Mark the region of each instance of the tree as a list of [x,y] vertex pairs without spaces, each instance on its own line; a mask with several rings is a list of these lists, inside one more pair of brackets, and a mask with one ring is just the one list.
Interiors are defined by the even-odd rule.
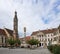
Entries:
[[21,41],[19,39],[16,39],[15,43],[16,41],[16,46],[20,46],[21,45]]
[[13,47],[15,43],[15,40],[13,38],[9,38],[8,40],[8,44],[9,43],[11,47]]
[[35,46],[36,44],[38,48],[38,44],[40,43],[40,40],[39,42],[36,38],[35,41]]
[[26,42],[31,45],[32,47],[32,45],[36,45],[40,43],[39,42],[37,39],[31,39]]

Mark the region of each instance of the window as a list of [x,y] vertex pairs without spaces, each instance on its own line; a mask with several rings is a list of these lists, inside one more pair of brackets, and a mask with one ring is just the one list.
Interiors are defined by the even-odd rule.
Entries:
[[51,41],[49,39],[48,37],[48,41]]
[[5,38],[5,44],[6,42],[6,36]]
[[52,42],[52,37],[51,40]]
[[42,36],[43,38],[43,35]]
[[3,42],[3,36],[1,37],[2,39],[2,44]]
[[59,43],[60,41],[60,35],[59,37]]
[[47,41],[47,39],[44,40]]
[[55,41],[58,39],[55,37],[54,40]]
[[53,34],[50,35],[53,36]]
[[48,36],[49,38],[49,35]]

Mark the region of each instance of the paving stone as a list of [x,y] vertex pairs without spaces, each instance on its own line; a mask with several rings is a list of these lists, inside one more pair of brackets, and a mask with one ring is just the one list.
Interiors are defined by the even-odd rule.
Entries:
[[0,54],[51,54],[48,50],[48,49],[41,48],[33,49],[35,50],[27,49],[21,49],[23,48],[14,49],[2,48],[0,48]]

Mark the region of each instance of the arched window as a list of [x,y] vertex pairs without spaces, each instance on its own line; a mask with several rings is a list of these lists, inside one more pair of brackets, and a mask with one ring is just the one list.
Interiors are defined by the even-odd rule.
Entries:
[[3,35],[2,37],[2,44],[3,42]]
[[6,36],[5,38],[5,44],[6,42]]

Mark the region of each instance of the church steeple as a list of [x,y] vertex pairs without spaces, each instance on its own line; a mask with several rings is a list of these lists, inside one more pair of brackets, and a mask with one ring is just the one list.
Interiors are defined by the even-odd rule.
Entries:
[[14,18],[17,19],[18,19],[17,16],[17,11],[15,11],[15,15]]
[[13,30],[14,28],[13,34],[14,38],[18,38],[18,23],[17,12],[15,10],[14,22],[14,26]]
[[15,15],[17,15],[17,11],[15,11]]

